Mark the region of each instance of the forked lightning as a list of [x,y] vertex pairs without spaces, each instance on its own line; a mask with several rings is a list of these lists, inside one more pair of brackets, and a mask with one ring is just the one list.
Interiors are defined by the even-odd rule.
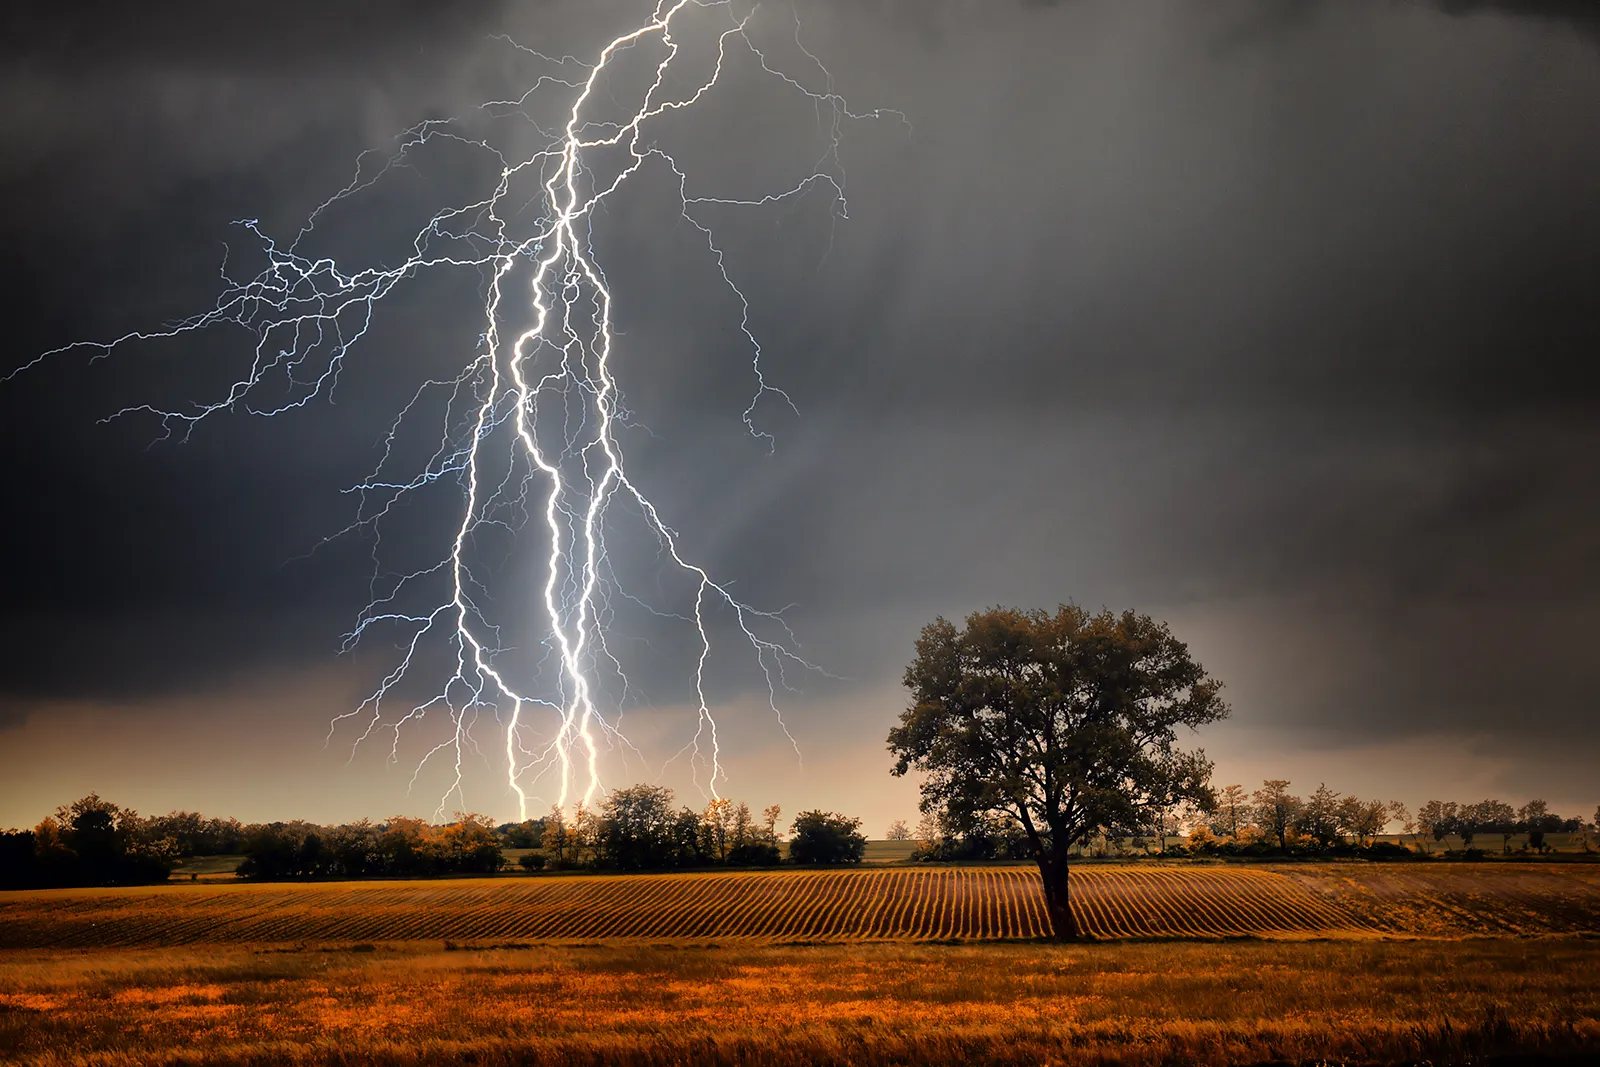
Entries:
[[[693,671],[697,724],[684,749],[699,787],[714,796],[725,776],[706,675],[713,648],[709,611],[726,612],[766,675],[767,703],[787,736],[777,700],[789,669],[811,670],[779,613],[752,608],[692,560],[654,502],[629,475],[618,431],[629,420],[614,362],[613,293],[591,243],[597,209],[635,176],[654,169],[673,185],[683,220],[694,228],[740,309],[739,333],[749,350],[754,392],[742,416],[750,434],[772,445],[756,418],[761,401],[790,399],[767,379],[749,307],[710,228],[695,212],[708,205],[757,208],[821,191],[838,219],[848,216],[840,148],[844,121],[904,115],[883,109],[857,114],[833,89],[833,76],[801,41],[797,16],[792,41],[809,70],[798,76],[775,66],[753,38],[758,10],[737,11],[730,0],[661,0],[644,23],[610,40],[591,62],[549,56],[498,38],[544,70],[521,95],[482,104],[475,119],[425,121],[401,136],[397,151],[373,166],[364,155],[351,182],[317,208],[288,245],[279,245],[254,219],[240,223],[259,241],[267,266],[247,281],[228,277],[214,307],[159,331],[134,331],[106,343],[74,343],[40,356],[9,377],[57,353],[87,346],[102,356],[134,342],[168,339],[226,324],[244,327],[256,337],[249,368],[216,399],[176,409],[140,404],[110,415],[154,414],[167,435],[187,439],[198,423],[223,411],[276,416],[332,394],[349,352],[369,332],[377,306],[403,284],[441,269],[476,268],[486,275],[481,338],[457,376],[425,381],[395,419],[372,475],[352,489],[362,503],[345,534],[368,529],[374,537],[373,595],[345,640],[348,649],[376,627],[399,633],[400,656],[361,705],[330,722],[329,738],[354,725],[355,747],[383,732],[396,759],[404,727],[442,709],[449,718],[448,734],[421,757],[411,781],[433,759],[453,760],[453,773],[438,808],[463,795],[464,762],[475,747],[473,727],[490,711],[502,725],[505,771],[522,819],[547,775],[556,804],[592,803],[602,790],[601,750],[625,742],[617,722],[628,673],[606,639],[616,597],[647,606],[618,585],[607,554],[606,532],[628,516],[642,524],[693,591],[692,610],[659,613],[691,627],[699,648]],[[734,48],[749,50],[754,75],[777,80],[815,105],[823,132],[816,168],[788,187],[749,196],[703,188],[653,136],[658,119],[694,107],[721,86]],[[395,266],[352,268],[299,251],[330,211],[441,141],[492,155],[499,177],[480,199],[437,212],[411,238],[406,259]],[[484,609],[490,567],[475,566],[474,537],[520,527],[531,518],[549,541],[532,609],[540,614],[555,678],[511,654]],[[377,568],[380,525],[407,496],[442,482],[461,484],[464,504],[447,553],[436,564],[393,579]],[[401,477],[392,473],[401,438],[433,406],[443,413],[441,438],[422,470]],[[632,110],[617,103],[614,74],[651,47],[660,53]],[[516,155],[473,128],[510,122],[534,134],[538,149]],[[433,646],[454,663],[441,684],[408,696]],[[554,123],[535,109],[552,93],[569,94]],[[598,681],[602,668],[624,688],[608,700]],[[686,75],[694,47],[701,46],[699,76]]]

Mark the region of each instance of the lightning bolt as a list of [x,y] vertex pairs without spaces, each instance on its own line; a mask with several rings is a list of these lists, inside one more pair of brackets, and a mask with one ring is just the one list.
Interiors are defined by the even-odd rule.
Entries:
[[[435,271],[470,268],[485,274],[482,334],[458,375],[424,381],[392,423],[372,473],[350,490],[359,500],[355,519],[326,541],[364,530],[372,536],[371,598],[344,639],[344,651],[378,628],[398,634],[399,656],[360,705],[329,722],[329,742],[347,725],[355,726],[351,751],[383,734],[396,761],[405,727],[442,710],[450,728],[419,758],[411,782],[436,758],[451,762],[452,778],[438,805],[464,798],[465,763],[480,751],[473,730],[485,713],[502,725],[505,778],[524,819],[539,784],[553,777],[555,803],[591,805],[602,791],[601,753],[628,744],[620,729],[621,707],[629,698],[627,673],[607,638],[618,598],[689,627],[699,645],[693,673],[696,728],[682,750],[698,788],[714,798],[726,777],[706,676],[713,653],[711,611],[726,612],[765,676],[768,707],[799,757],[779,706],[791,671],[827,673],[802,656],[781,611],[755,609],[692,560],[654,502],[629,475],[618,430],[632,423],[614,365],[613,291],[595,255],[591,232],[598,210],[628,182],[645,171],[660,171],[676,191],[681,217],[698,235],[740,310],[739,333],[749,350],[755,391],[740,417],[751,436],[770,449],[775,441],[757,423],[757,408],[768,398],[793,407],[789,395],[769,381],[749,305],[710,226],[696,215],[704,207],[760,208],[823,191],[837,220],[849,217],[840,141],[846,121],[906,117],[888,108],[856,113],[834,89],[833,75],[801,41],[800,19],[793,14],[793,43],[815,72],[797,77],[775,65],[753,39],[754,8],[737,12],[731,0],[659,0],[645,22],[609,41],[591,61],[549,56],[498,37],[544,70],[519,96],[482,103],[477,118],[532,130],[540,147],[521,156],[504,151],[462,119],[428,120],[406,131],[388,157],[362,154],[352,181],[316,208],[289,243],[279,244],[253,219],[239,223],[259,244],[267,265],[253,276],[235,281],[225,260],[215,306],[160,330],[131,332],[108,342],[77,342],[42,354],[3,380],[67,350],[89,347],[95,360],[134,342],[160,341],[225,325],[244,327],[256,338],[248,369],[212,401],[173,408],[139,404],[107,416],[153,415],[166,438],[187,440],[200,422],[225,411],[273,417],[333,395],[347,357],[369,331],[378,305],[408,281]],[[649,135],[660,118],[693,108],[722,85],[735,48],[747,49],[760,73],[814,104],[823,134],[815,169],[788,187],[752,197],[698,190],[690,174]],[[441,142],[490,156],[499,175],[479,199],[436,212],[415,234],[398,266],[352,268],[301,251],[330,212]],[[519,664],[483,604],[494,599],[480,540],[541,526],[546,552],[533,606],[546,633],[542,662]],[[422,569],[387,576],[381,565],[382,529],[408,498],[442,483],[460,486],[462,509],[446,554]],[[660,555],[693,589],[691,610],[661,611],[619,587],[605,537],[625,511],[649,533]],[[402,438],[431,410],[440,419],[439,442],[419,471],[395,475]],[[653,46],[661,55],[630,109],[617,103],[609,76],[629,57]],[[441,682],[408,696],[436,648],[444,650]],[[566,95],[548,126],[532,110],[551,93]],[[689,76],[691,43],[704,48],[709,72]],[[622,691],[607,702],[601,674],[618,678]],[[530,211],[537,211],[530,230],[517,233]]]

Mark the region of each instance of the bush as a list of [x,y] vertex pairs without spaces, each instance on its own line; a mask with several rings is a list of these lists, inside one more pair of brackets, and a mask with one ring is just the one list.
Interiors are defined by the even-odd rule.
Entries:
[[538,871],[544,869],[546,862],[546,858],[542,853],[530,852],[520,856],[517,862],[526,871]]
[[833,812],[811,811],[801,813],[793,823],[790,857],[794,862],[804,864],[832,864],[859,863],[864,855],[866,840],[859,830],[862,820],[845,817]]

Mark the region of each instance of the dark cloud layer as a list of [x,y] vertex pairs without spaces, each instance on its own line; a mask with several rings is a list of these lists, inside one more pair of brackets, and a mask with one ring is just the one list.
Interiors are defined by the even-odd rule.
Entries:
[[318,4],[249,2],[220,6],[198,0],[179,0],[142,7],[113,2],[79,3],[64,9],[60,5],[25,0],[8,6],[0,21],[3,54],[15,61],[86,71],[104,65],[126,69],[132,66],[195,67],[236,70],[241,64],[274,72],[335,64],[357,66],[406,58],[408,50],[471,36],[484,21],[495,19],[504,3],[478,0],[339,0]]
[[[1600,598],[1597,400],[1589,362],[1600,346],[1600,54],[1590,5],[1456,1],[1433,4],[833,4],[802,7],[807,36],[854,100],[904,109],[915,129],[855,124],[846,132],[853,218],[837,223],[814,201],[762,221],[724,219],[729,265],[746,286],[773,371],[802,411],[760,410],[780,439],[776,456],[743,436],[744,353],[707,324],[731,309],[646,185],[607,216],[597,234],[617,286],[629,397],[657,437],[634,441],[636,469],[704,557],[753,601],[796,604],[796,629],[839,674],[892,682],[920,623],[992,602],[1130,604],[1182,613],[1201,647],[1242,611],[1253,651],[1227,663],[1245,722],[1289,737],[1552,736],[1600,748],[1596,669],[1582,638]],[[100,337],[194,311],[210,301],[227,222],[243,216],[293,222],[348,178],[355,153],[427,115],[458,114],[528,73],[495,33],[559,51],[585,47],[639,5],[276,5],[266,20],[185,4],[135,19],[121,5],[66,17],[40,4],[9,9],[0,100],[13,105],[4,183],[7,303],[29,309],[6,336],[5,366],[75,337]],[[241,670],[304,670],[326,661],[365,595],[368,545],[341,543],[296,559],[351,516],[349,496],[409,379],[476,328],[458,292],[396,307],[379,323],[338,404],[276,424],[220,420],[184,446],[155,445],[149,423],[94,421],[123,404],[192,394],[245,342],[224,336],[96,363],[60,360],[0,389],[0,441],[9,475],[0,710],[0,726],[53,699],[150,697],[212,687]],[[689,153],[735,189],[792,154],[807,122],[745,71],[748,87],[673,131]],[[442,163],[372,210],[405,213],[426,190],[458,196],[461,175]],[[437,523],[424,518],[389,547],[418,552]]]

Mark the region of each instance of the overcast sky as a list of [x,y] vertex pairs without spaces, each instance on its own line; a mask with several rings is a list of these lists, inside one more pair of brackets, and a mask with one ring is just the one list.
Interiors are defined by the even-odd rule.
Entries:
[[[776,383],[799,412],[766,398],[755,414],[773,449],[740,422],[753,387],[736,304],[673,209],[663,173],[646,173],[595,222],[595,249],[613,286],[630,468],[697,560],[754,606],[782,608],[807,656],[827,669],[781,703],[802,759],[775,723],[752,666],[720,633],[710,680],[733,798],[863,815],[872,834],[915,813],[915,786],[891,778],[883,739],[906,701],[898,682],[921,625],[993,604],[1133,607],[1165,618],[1226,687],[1234,718],[1200,738],[1224,783],[1272,778],[1406,800],[1545,797],[1562,814],[1591,813],[1599,798],[1600,427],[1590,362],[1600,347],[1600,22],[1588,3],[1034,2],[806,0],[797,6],[804,39],[856,110],[896,108],[908,118],[843,124],[849,219],[818,194],[764,210],[708,209]],[[410,773],[442,723],[425,721],[398,749],[324,742],[329,719],[355,707],[394,661],[390,636],[339,655],[370,587],[372,538],[319,541],[347,526],[396,412],[420,382],[468,359],[480,331],[477,273],[415,278],[380,309],[333,398],[269,419],[223,412],[176,444],[147,416],[100,421],[125,406],[213,399],[250,359],[241,330],[52,358],[0,387],[7,516],[0,621],[0,824],[26,824],[91,789],[137,809],[329,820],[433,811],[447,772]],[[164,5],[9,5],[0,19],[0,226],[9,320],[0,373],[59,345],[156,327],[214,304],[225,246],[246,257],[245,217],[286,240],[352,174],[356,156],[424,119],[475,115],[479,102],[518,96],[551,66],[503,41],[583,57],[648,14],[647,2],[546,2]],[[655,132],[714,196],[761,196],[807,174],[827,144],[827,119],[742,57],[704,104]],[[609,757],[607,783],[660,778],[698,803],[684,763],[665,764],[692,732],[693,647],[679,627],[628,618],[616,637],[637,689],[611,695],[642,755]],[[442,146],[328,216],[315,250],[355,266],[394,262],[433,210],[483,196],[483,161]],[[384,527],[383,567],[429,557],[458,516],[459,490],[445,487]],[[491,723],[465,781],[466,806],[506,817],[515,812]],[[794,48],[791,12],[775,5],[757,13],[752,36],[819,89],[822,73]],[[536,575],[512,552],[498,575],[504,622],[515,631]],[[619,527],[619,571],[653,582],[653,548]]]

